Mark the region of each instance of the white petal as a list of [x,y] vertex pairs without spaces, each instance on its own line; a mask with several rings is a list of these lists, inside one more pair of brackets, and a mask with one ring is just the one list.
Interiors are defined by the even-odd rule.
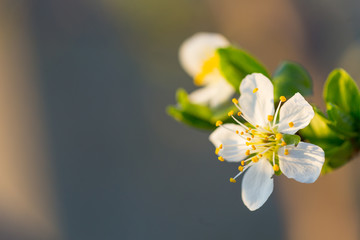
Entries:
[[226,80],[221,77],[220,76],[220,80],[205,86],[196,90],[189,94],[189,98],[191,102],[204,105],[208,105],[211,107],[216,107],[220,105],[229,100],[232,95],[233,95],[235,91],[233,87],[229,84],[228,84]]
[[[278,129],[279,132],[289,134],[294,134],[299,130],[307,126],[310,122],[314,116],[314,112],[312,107],[304,98],[300,93],[297,93],[292,97],[281,107],[280,112],[280,117]],[[288,123],[293,122],[294,126],[290,127]]]
[[297,147],[293,146],[287,146],[289,154],[285,156],[284,151],[285,147],[279,149],[278,154],[279,158],[279,162],[280,168],[284,175],[297,181],[304,183],[312,183],[318,178],[322,168],[325,159],[324,155],[324,151],[319,147],[315,145],[308,143],[300,142]]
[[270,163],[266,159],[262,159],[257,163],[250,167],[246,172],[242,182],[242,198],[245,205],[252,211],[253,211],[261,207],[266,201],[271,194],[273,190],[273,181],[272,177],[274,173],[274,171]]
[[[235,133],[236,129],[240,132],[245,130],[240,125],[234,124],[224,124],[223,127],[219,127],[209,136],[209,140],[213,143],[215,147],[219,147],[222,143],[224,147],[220,150],[219,155],[222,156],[226,160],[230,162],[238,162],[242,160],[246,157],[245,153],[248,148],[245,144],[245,140]],[[227,145],[241,145],[239,146],[225,146]]]
[[221,47],[225,47],[229,45],[228,40],[223,36],[219,34],[213,33],[209,33],[201,32],[195,34],[183,42],[179,50],[179,57],[180,63],[185,70],[189,75],[193,77],[200,73],[203,65],[205,61],[214,56],[216,49]]
[[[267,118],[268,115],[274,115],[274,99],[273,86],[271,82],[268,78],[263,75],[259,73],[253,73],[255,74],[247,75],[242,81],[240,87],[240,91],[241,95],[239,101],[241,107],[245,115],[251,123],[256,125],[265,126],[268,121]],[[258,92],[254,93],[253,92],[255,88],[258,88]]]

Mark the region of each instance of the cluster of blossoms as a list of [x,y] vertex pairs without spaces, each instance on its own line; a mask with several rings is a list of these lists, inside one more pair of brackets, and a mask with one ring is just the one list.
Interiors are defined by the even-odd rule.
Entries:
[[[241,174],[246,171],[242,184],[242,199],[246,206],[252,211],[257,209],[263,205],[273,191],[273,175],[282,173],[286,176],[303,183],[312,183],[319,177],[324,161],[324,151],[318,146],[308,143],[300,142],[296,145],[286,143],[285,139],[286,135],[292,135],[309,124],[314,116],[313,109],[300,93],[297,93],[287,101],[285,97],[281,97],[276,112],[274,106],[274,95],[273,86],[270,80],[260,73],[255,73],[245,77],[242,81],[240,87],[240,98],[231,100],[240,111],[236,113],[232,111],[228,113],[237,124],[223,124],[220,120],[215,124],[219,127],[210,135],[210,140],[216,147],[215,153],[220,161],[238,162],[239,173],[229,180],[234,183]],[[189,99],[194,103],[206,105],[215,108],[228,101],[235,92],[233,88],[221,74],[219,70],[219,57],[215,51],[219,48],[230,46],[229,41],[220,34],[208,33],[198,33],[188,39],[181,45],[179,53],[180,62],[184,69],[194,80],[195,85],[203,87],[189,94]]]
[[303,98],[301,94],[297,93],[287,101],[285,97],[281,97],[276,112],[274,108],[273,86],[270,80],[258,72],[245,77],[240,86],[240,98],[232,100],[239,110],[236,115],[243,118],[247,122],[246,126],[237,118],[232,110],[229,114],[237,124],[224,124],[220,121],[216,122],[218,127],[209,138],[216,148],[215,153],[219,155],[218,159],[222,161],[239,162],[239,173],[229,180],[235,183],[237,178],[247,169],[242,184],[242,198],[245,205],[251,210],[256,210],[264,204],[273,190],[273,176],[275,172],[282,173],[287,177],[303,183],[312,183],[319,177],[324,161],[324,151],[319,147],[309,143],[301,142],[297,144],[287,145],[284,139],[286,134],[294,134],[299,130],[307,126],[315,115],[312,106]]

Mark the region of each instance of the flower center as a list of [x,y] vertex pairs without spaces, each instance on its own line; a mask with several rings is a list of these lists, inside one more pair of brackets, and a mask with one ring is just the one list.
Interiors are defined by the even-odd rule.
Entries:
[[[241,131],[235,131],[224,126],[221,121],[217,121],[216,125],[224,128],[232,132],[244,140],[246,143],[230,145],[225,145],[221,144],[214,152],[219,155],[218,160],[223,161],[227,158],[232,158],[236,157],[244,159],[240,162],[240,166],[238,168],[239,172],[234,178],[230,178],[230,182],[236,182],[236,178],[240,176],[242,172],[259,161],[261,159],[267,159],[273,167],[274,171],[277,172],[280,170],[276,156],[278,149],[287,145],[283,139],[283,135],[277,131],[277,125],[275,124],[281,103],[286,101],[285,97],[281,96],[279,104],[275,112],[275,116],[269,115],[267,117],[267,122],[266,126],[255,125],[249,121],[249,118],[242,111],[237,99],[232,99],[232,101],[239,110],[239,111],[236,115],[241,117],[248,123],[243,123],[234,116],[234,111],[230,111],[228,115],[245,130]],[[241,149],[241,151],[230,151],[235,148],[237,149]],[[258,90],[256,87],[253,92],[255,95]],[[285,148],[285,155],[289,154],[288,150]],[[288,123],[292,128],[293,123]],[[227,149],[228,147],[229,151],[221,151]]]
[[198,86],[201,86],[205,84],[205,77],[216,69],[219,65],[220,59],[218,55],[218,54],[215,53],[214,55],[205,61],[202,67],[201,72],[196,75],[194,79],[194,84]]

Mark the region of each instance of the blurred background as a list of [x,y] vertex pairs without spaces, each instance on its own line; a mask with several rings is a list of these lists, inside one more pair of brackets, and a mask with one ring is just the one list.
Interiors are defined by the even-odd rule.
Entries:
[[195,87],[178,63],[178,47],[184,39],[199,31],[220,32],[233,42],[257,56],[272,72],[282,60],[294,60],[304,65],[313,77],[315,94],[310,100],[322,106],[322,85],[330,71],[336,67],[343,67],[360,83],[360,2],[355,0],[320,0],[316,1],[282,0],[261,1],[211,0],[100,0],[96,1],[66,0],[0,0],[0,238],[5,240],[188,239],[360,239],[359,227],[360,178],[357,173],[360,166],[358,158],[346,166],[310,185],[300,184],[281,176],[275,179],[275,192],[261,209],[252,213],[241,203],[240,184],[229,184],[228,180],[236,171],[235,165],[218,162],[208,139],[209,133],[191,129],[178,123],[166,115],[164,107],[174,103],[175,90],[181,86],[191,92]]

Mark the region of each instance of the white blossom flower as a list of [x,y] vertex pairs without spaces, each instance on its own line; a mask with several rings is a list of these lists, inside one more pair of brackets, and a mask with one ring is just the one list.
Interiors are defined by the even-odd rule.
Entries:
[[179,54],[179,59],[181,64],[184,69],[194,80],[194,84],[198,86],[203,86],[203,87],[189,94],[189,99],[193,102],[199,104],[208,105],[211,107],[216,107],[225,102],[234,94],[235,90],[224,78],[219,71],[219,57],[216,51],[219,48],[226,47],[230,45],[227,39],[222,35],[214,33],[196,33],[196,34],[184,41],[180,47]]
[[238,107],[239,111],[236,115],[241,117],[251,125],[245,125],[236,118],[233,111],[228,113],[238,124],[224,124],[220,121],[216,122],[219,127],[208,137],[216,148],[215,153],[219,155],[219,161],[240,162],[238,174],[229,180],[233,183],[247,169],[242,182],[242,198],[245,205],[252,211],[257,209],[263,205],[273,191],[273,176],[275,172],[282,173],[287,177],[303,183],[312,183],[319,177],[324,161],[324,151],[319,147],[309,143],[301,142],[297,145],[286,145],[284,140],[285,134],[294,134],[299,130],[307,126],[315,115],[313,109],[300,93],[297,93],[287,101],[285,97],[281,96],[279,104],[275,112],[274,105],[273,85],[270,80],[260,73],[255,73],[245,77],[240,86],[240,99],[233,99],[234,104]]

